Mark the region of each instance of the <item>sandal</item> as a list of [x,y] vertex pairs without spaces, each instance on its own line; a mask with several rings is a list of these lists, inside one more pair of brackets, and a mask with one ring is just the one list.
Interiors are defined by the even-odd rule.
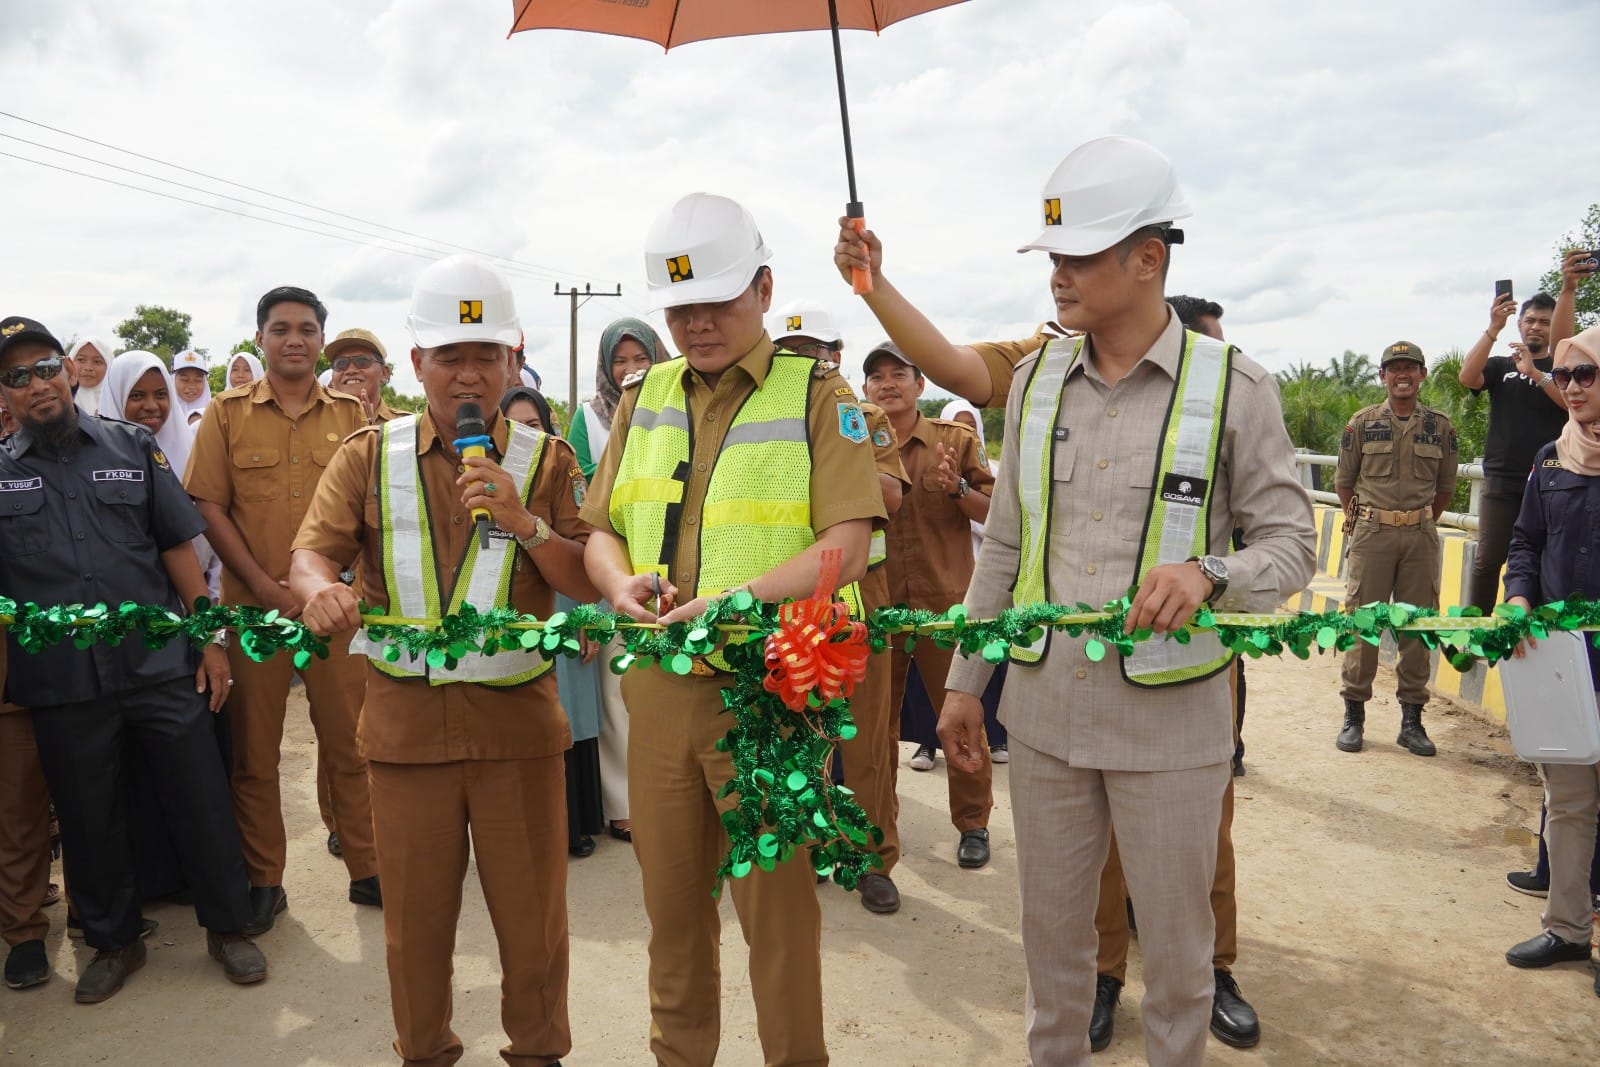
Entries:
[[610,836],[617,840],[629,843],[633,842],[632,841],[631,827],[618,825],[618,821],[613,821],[608,824],[608,832]]
[[53,882],[48,883],[46,892],[40,905],[46,907],[51,906],[59,902],[63,896],[63,892],[60,884]]

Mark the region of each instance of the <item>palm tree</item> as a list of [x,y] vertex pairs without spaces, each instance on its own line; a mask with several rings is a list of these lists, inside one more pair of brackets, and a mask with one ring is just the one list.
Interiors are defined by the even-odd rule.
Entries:
[[1368,355],[1360,355],[1350,350],[1346,350],[1341,357],[1330,359],[1327,374],[1341,389],[1351,392],[1376,384],[1379,376]]

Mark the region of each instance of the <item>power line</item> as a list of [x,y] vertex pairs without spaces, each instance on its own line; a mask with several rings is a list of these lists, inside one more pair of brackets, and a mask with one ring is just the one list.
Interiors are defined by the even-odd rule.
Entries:
[[562,275],[601,280],[599,276],[517,260],[472,247],[428,237],[411,231],[370,220],[197,170],[69,131],[5,111],[0,111],[0,116],[109,150],[127,155],[212,181],[358,223],[443,247],[482,256],[551,277]]

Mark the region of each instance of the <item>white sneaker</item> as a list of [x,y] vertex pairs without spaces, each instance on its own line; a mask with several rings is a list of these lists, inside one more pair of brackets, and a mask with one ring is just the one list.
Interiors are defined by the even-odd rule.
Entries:
[[936,750],[926,744],[918,747],[909,761],[910,768],[917,771],[931,771],[935,765]]
[[990,751],[991,762],[995,764],[1005,764],[1009,763],[1009,756],[1008,745],[1005,743],[1002,743],[991,746]]

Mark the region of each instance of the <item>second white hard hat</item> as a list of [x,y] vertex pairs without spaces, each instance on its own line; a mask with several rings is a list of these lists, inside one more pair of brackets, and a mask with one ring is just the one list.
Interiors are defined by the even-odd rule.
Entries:
[[463,254],[448,257],[427,267],[418,278],[414,288],[407,324],[415,345],[422,349],[436,348],[446,344],[476,341],[503,344],[514,348],[519,342],[521,332],[511,288],[502,275],[487,263],[473,256]]
[[651,311],[699,303],[718,303],[735,298],[751,284],[757,268],[769,260],[772,254],[749,211],[731,198],[705,193],[696,193],[683,197],[653,223],[646,238],[645,251],[648,297]]
[[812,301],[802,299],[793,301],[773,315],[768,333],[775,340],[796,336],[805,336],[827,344],[834,344],[842,341],[842,336],[830,314],[818,304]]
[[1142,227],[1173,222],[1194,214],[1170,160],[1153,146],[1128,137],[1110,136],[1088,141],[1072,151],[1053,172],[1042,193],[1044,229],[1034,241],[1019,248],[1019,253],[1035,250],[1082,257],[1104,251]]

